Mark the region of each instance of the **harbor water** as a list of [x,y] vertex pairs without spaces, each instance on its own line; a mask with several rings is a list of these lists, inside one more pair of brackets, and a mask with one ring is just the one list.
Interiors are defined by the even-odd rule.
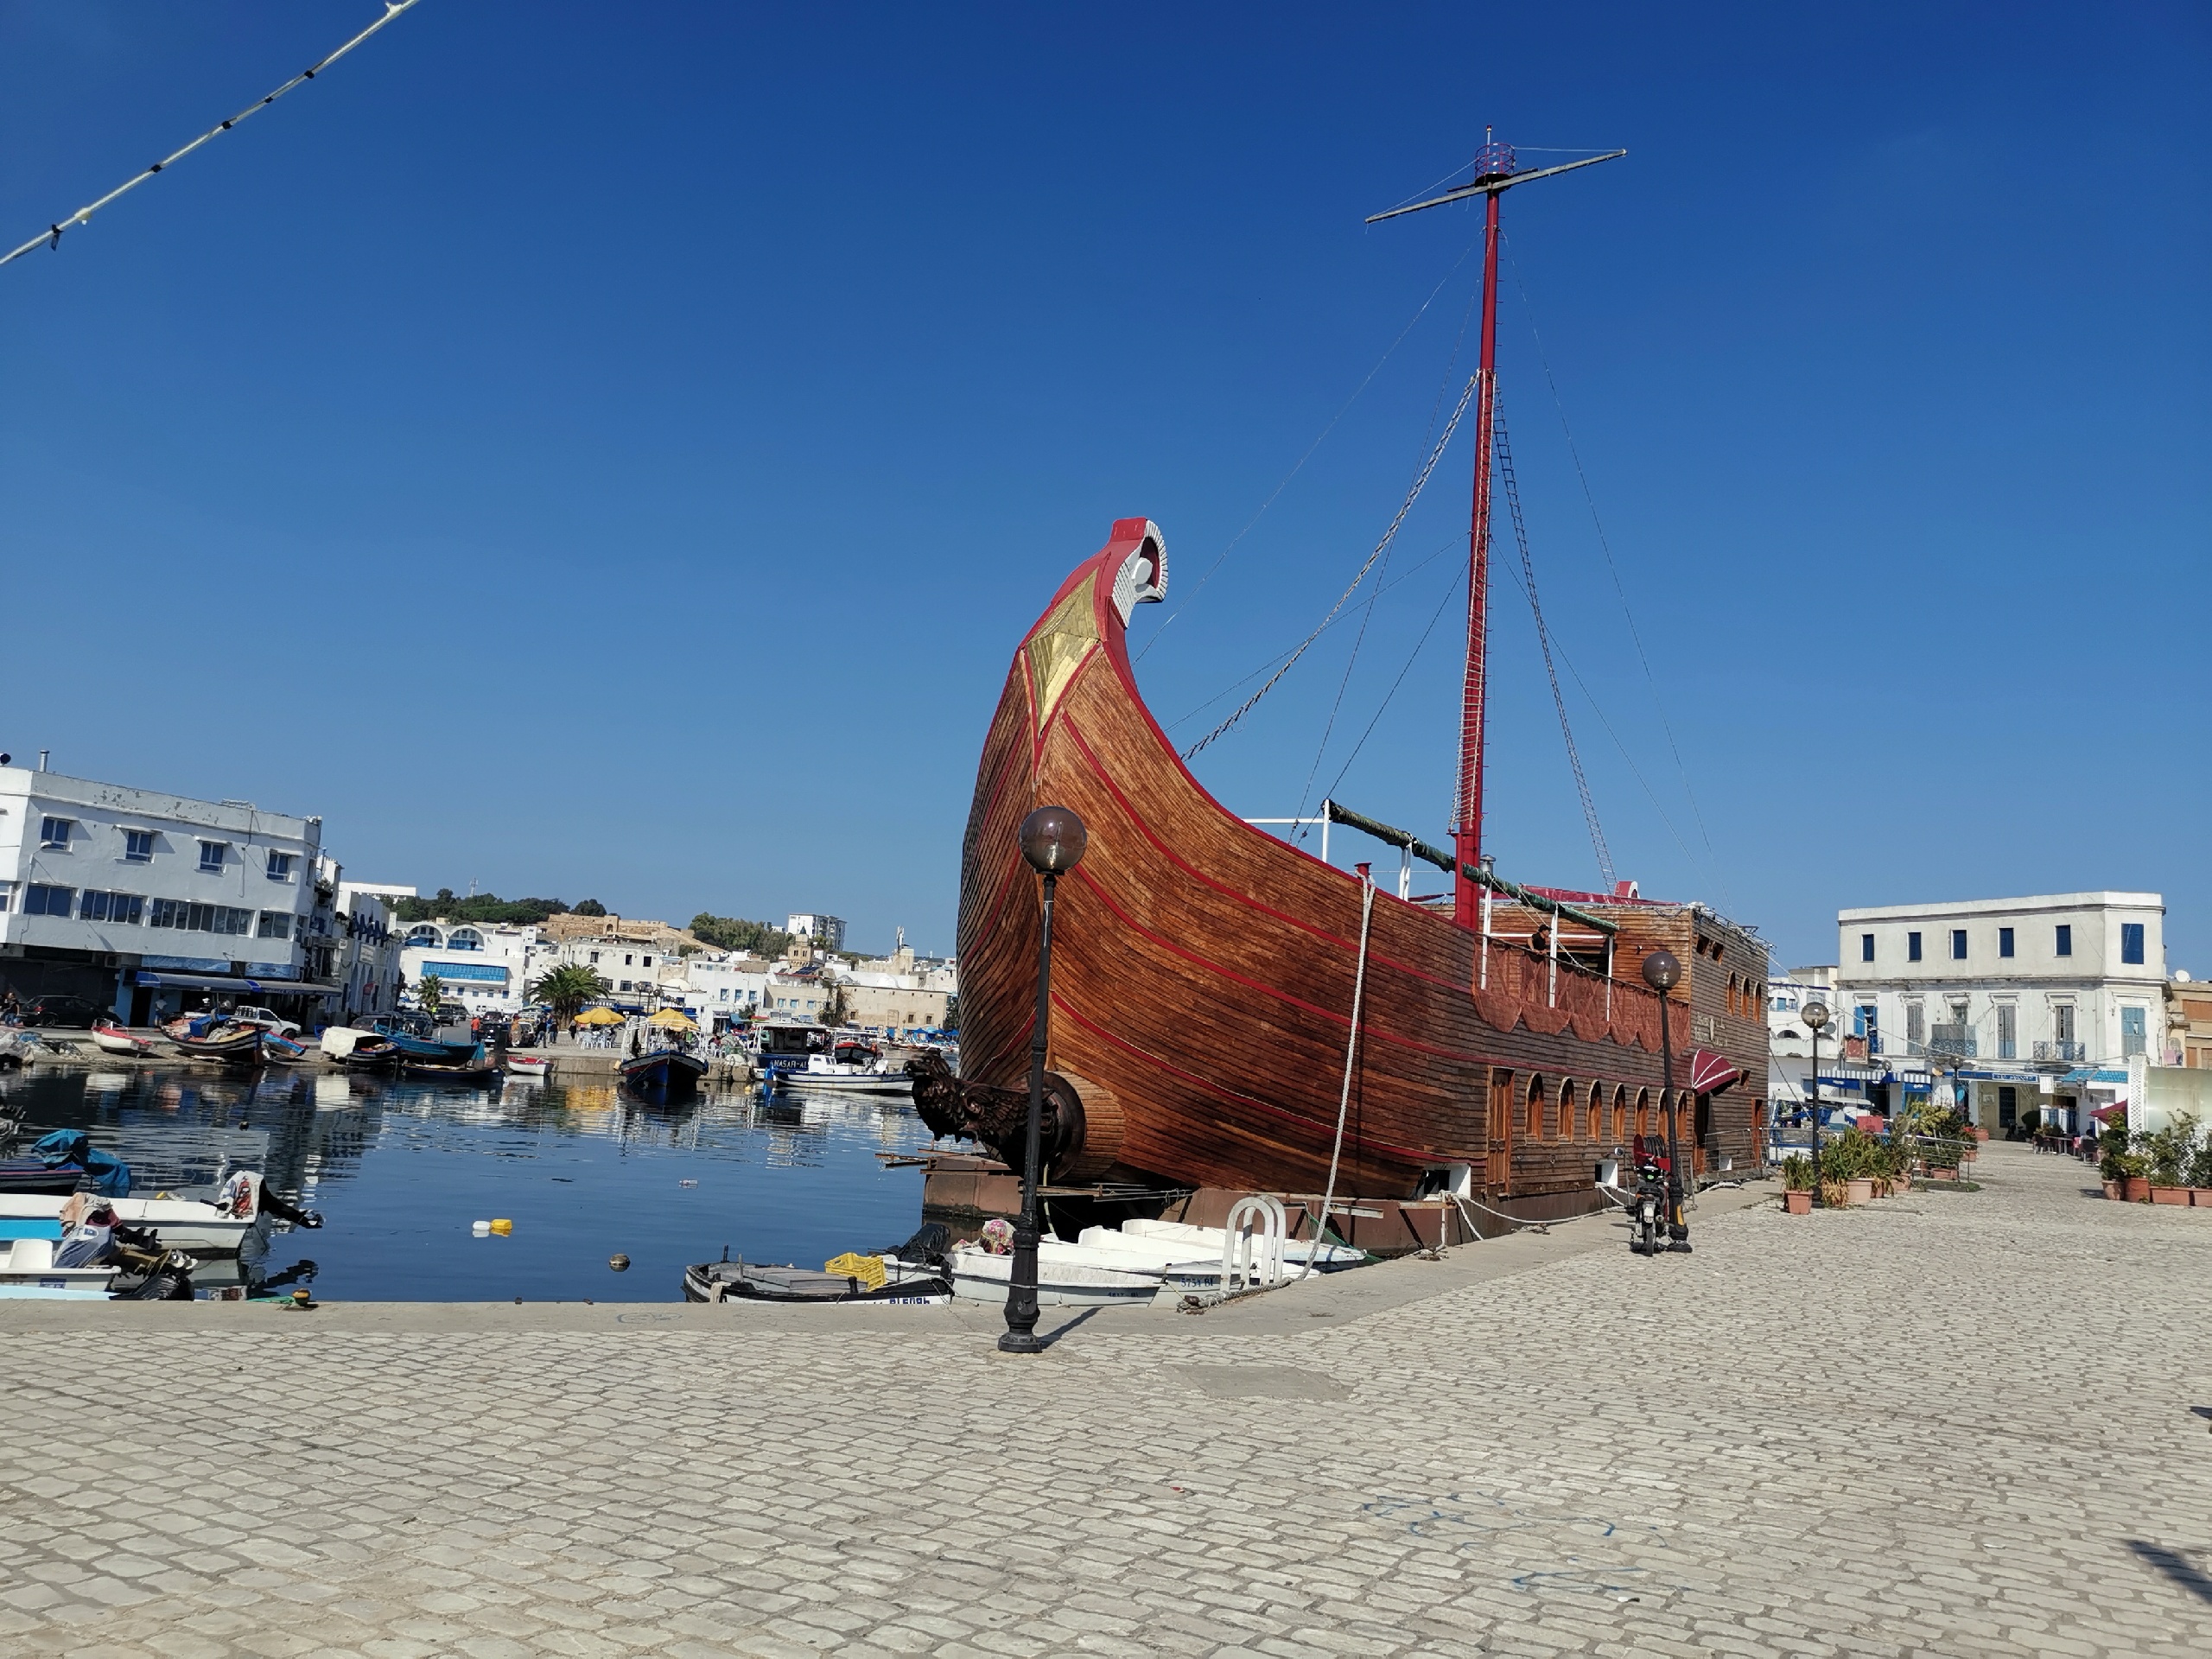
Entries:
[[[248,1279],[276,1277],[310,1262],[314,1294],[334,1300],[681,1300],[683,1266],[721,1255],[816,1266],[844,1251],[880,1249],[908,1237],[921,1222],[922,1181],[918,1168],[886,1168],[877,1153],[910,1153],[930,1138],[903,1097],[709,1092],[676,1106],[651,1106],[610,1084],[506,1083],[484,1092],[334,1073],[268,1072],[237,1077],[193,1070],[39,1071],[0,1079],[8,1105],[33,1131],[75,1127],[132,1165],[137,1197],[163,1190],[200,1196],[224,1168],[262,1168],[272,1187],[325,1217],[321,1230],[278,1231],[247,1268]],[[478,1220],[511,1220],[511,1234],[473,1235]],[[616,1254],[630,1258],[626,1272],[609,1268]]]

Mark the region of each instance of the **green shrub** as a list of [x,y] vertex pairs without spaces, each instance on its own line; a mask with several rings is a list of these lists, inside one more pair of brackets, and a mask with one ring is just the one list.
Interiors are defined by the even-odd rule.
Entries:
[[1809,1159],[1805,1154],[1791,1154],[1784,1159],[1782,1171],[1786,1192],[1809,1192],[1812,1187],[1812,1169]]

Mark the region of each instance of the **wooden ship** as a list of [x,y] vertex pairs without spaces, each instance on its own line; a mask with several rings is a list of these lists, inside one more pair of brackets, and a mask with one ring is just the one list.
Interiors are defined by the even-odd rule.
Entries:
[[[1143,701],[1124,641],[1135,607],[1162,599],[1168,582],[1165,537],[1151,520],[1128,518],[1065,579],[1014,653],[982,750],[963,847],[958,931],[962,1019],[961,1073],[922,1077],[916,1101],[933,1133],[972,1137],[1019,1166],[1036,983],[1041,894],[1016,842],[1021,819],[1043,803],[1072,807],[1088,828],[1088,853],[1058,884],[1054,921],[1045,1147],[1048,1179],[1060,1192],[1167,1189],[1319,1194],[1337,1163],[1336,1192],[1351,1202],[1458,1197],[1462,1211],[1535,1217],[1591,1207],[1595,1163],[1664,1131],[1669,1110],[1694,1170],[1748,1169],[1758,1154],[1766,1095],[1765,946],[1701,905],[1643,899],[1628,882],[1605,894],[1523,887],[1497,875],[1480,844],[1497,196],[1522,179],[1503,146],[1486,146],[1473,184],[1440,200],[1486,194],[1489,211],[1458,820],[1450,852],[1332,806],[1348,823],[1448,872],[1449,902],[1417,903],[1248,824],[1214,799],[1188,769]],[[1673,1022],[1674,1092],[1662,1080],[1661,999],[1640,977],[1643,956],[1663,946],[1683,965],[1662,1014]]]

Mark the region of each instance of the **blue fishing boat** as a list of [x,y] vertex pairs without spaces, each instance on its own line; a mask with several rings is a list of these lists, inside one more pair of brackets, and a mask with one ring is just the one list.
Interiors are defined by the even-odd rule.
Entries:
[[645,1052],[622,1061],[620,1070],[624,1085],[637,1092],[650,1096],[673,1096],[693,1093],[708,1069],[705,1061],[677,1049],[664,1049]]

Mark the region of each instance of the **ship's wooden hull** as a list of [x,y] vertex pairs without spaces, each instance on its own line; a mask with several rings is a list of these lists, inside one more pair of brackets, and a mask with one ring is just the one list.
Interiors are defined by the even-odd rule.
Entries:
[[[1164,589],[1164,555],[1147,520],[1122,520],[1103,550],[1076,569],[1017,652],[985,741],[963,850],[960,931],[963,1082],[1002,1090],[1024,1087],[1033,1014],[1040,888],[1017,848],[1018,824],[1039,804],[1074,808],[1090,831],[1086,857],[1056,888],[1050,1065],[1082,1098],[1083,1145],[1054,1171],[1059,1180],[1150,1179],[1179,1184],[1313,1192],[1326,1180],[1336,1135],[1361,937],[1361,882],[1234,817],[1191,776],[1138,695],[1123,641],[1129,606]],[[1650,1127],[1659,1085],[1659,1001],[1632,981],[1637,953],[1624,949],[1612,982],[1482,938],[1440,914],[1378,892],[1370,925],[1363,1018],[1343,1136],[1339,1191],[1396,1196],[1464,1165],[1478,1192],[1589,1187],[1592,1161],[1580,1112],[1642,1102]],[[1673,1039],[1687,1053],[1690,1010],[1676,1004]],[[1533,1120],[1522,1109],[1531,1084],[1540,1098]]]

